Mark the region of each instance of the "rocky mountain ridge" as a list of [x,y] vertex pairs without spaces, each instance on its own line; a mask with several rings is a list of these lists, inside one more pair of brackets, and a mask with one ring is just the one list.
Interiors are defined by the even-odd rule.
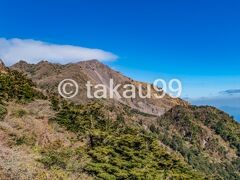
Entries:
[[[37,64],[29,64],[24,61],[21,61],[10,67],[11,68],[22,72],[27,74],[32,80],[38,84],[38,86],[45,89],[57,91],[57,85],[64,79],[72,79],[76,81],[79,85],[79,89],[80,91],[76,97],[71,100],[76,103],[84,103],[89,102],[86,93],[86,84],[89,80],[93,85],[98,84],[102,84],[109,88],[110,79],[113,79],[114,84],[119,84],[123,85],[119,89],[120,92],[123,92],[123,86],[126,84],[131,84],[135,86],[138,93],[139,90],[138,87],[139,85],[143,86],[143,92],[146,93],[146,89],[147,83],[139,82],[127,77],[103,64],[96,60],[90,60],[88,61],[82,61],[78,63],[73,64],[69,64],[63,65],[50,63],[46,61],[42,61]],[[188,103],[178,98],[174,99],[167,95],[165,95],[163,99],[158,99],[153,96],[150,98],[142,99],[137,94],[136,98],[129,99],[129,98],[114,99],[114,100],[129,106],[142,112],[155,115],[161,115],[165,112],[171,108],[176,105],[186,105]]]

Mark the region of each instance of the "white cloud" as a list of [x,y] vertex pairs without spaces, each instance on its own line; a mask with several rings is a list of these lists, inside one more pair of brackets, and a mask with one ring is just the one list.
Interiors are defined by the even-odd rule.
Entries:
[[72,63],[84,60],[97,59],[100,61],[109,61],[117,59],[117,56],[109,52],[104,51],[100,49],[94,49],[76,46],[68,45],[61,45],[48,43],[31,39],[20,39],[16,38],[12,39],[0,38],[0,58],[4,60],[7,65],[12,65],[20,60],[24,60],[30,63],[36,63],[42,60],[47,60],[51,62],[59,63],[64,64],[68,63]]

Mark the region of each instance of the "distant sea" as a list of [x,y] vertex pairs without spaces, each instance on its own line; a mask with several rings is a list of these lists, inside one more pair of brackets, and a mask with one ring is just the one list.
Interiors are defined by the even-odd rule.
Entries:
[[236,116],[234,116],[237,121],[240,122],[240,115]]
[[235,120],[238,120],[236,121],[240,122],[240,107],[234,107],[224,106],[220,106],[222,107],[217,107],[220,109],[229,114],[233,116]]

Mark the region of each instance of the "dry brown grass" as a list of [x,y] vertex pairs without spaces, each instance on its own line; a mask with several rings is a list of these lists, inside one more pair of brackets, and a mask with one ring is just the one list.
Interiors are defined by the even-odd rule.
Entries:
[[12,102],[7,105],[8,113],[4,120],[5,121],[0,121],[0,179],[17,179],[15,180],[35,179],[92,179],[84,173],[78,174],[68,173],[60,169],[46,169],[41,163],[37,161],[41,156],[41,150],[53,145],[56,143],[62,147],[69,147],[76,148],[82,145],[81,143],[77,143],[77,138],[74,133],[69,132],[61,128],[56,124],[52,122],[49,122],[49,119],[54,116],[54,112],[52,111],[48,101],[40,100],[24,105]]

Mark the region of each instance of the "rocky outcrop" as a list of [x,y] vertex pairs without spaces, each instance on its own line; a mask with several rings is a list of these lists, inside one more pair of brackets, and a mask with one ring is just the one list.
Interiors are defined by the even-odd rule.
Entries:
[[0,73],[4,73],[4,74],[8,73],[8,69],[5,65],[3,61],[3,60],[0,59]]

